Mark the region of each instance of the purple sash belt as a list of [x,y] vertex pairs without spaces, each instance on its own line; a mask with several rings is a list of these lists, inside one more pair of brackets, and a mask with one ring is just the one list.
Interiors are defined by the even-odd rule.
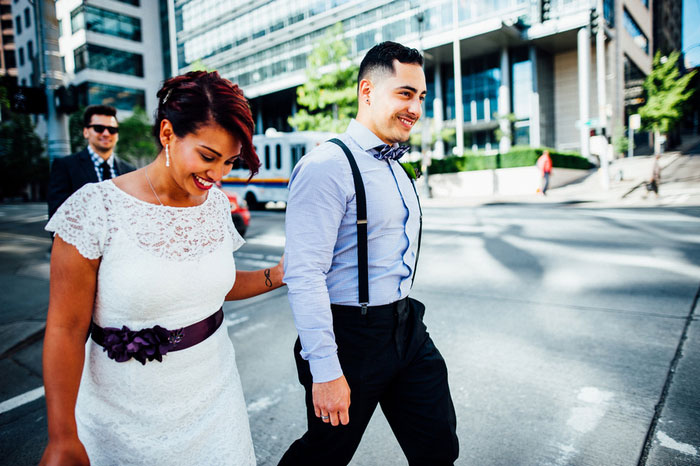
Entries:
[[171,351],[183,350],[202,342],[214,333],[221,325],[224,317],[222,307],[218,311],[203,320],[183,328],[173,330],[169,330],[157,325],[153,327],[134,331],[125,326],[120,329],[112,327],[103,328],[92,322],[91,327],[91,338],[107,352],[108,357],[118,362],[125,362],[132,358],[144,364],[148,361],[156,360],[162,363],[162,356]]

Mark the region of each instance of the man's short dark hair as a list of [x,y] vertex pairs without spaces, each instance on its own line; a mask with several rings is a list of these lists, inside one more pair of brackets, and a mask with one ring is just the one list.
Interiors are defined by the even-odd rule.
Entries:
[[376,45],[369,50],[361,62],[358,75],[358,91],[360,81],[376,71],[382,71],[394,74],[394,59],[404,64],[416,64],[422,67],[424,62],[423,57],[417,49],[410,48],[395,42],[387,41]]
[[83,117],[84,127],[88,127],[90,125],[91,119],[93,115],[103,115],[107,116],[116,117],[117,110],[114,107],[106,105],[92,105],[87,107],[84,113]]

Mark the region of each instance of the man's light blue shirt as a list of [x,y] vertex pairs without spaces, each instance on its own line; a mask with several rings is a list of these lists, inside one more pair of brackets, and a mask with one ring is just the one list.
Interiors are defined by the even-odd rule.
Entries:
[[[337,356],[330,304],[358,306],[358,281],[355,190],[350,165],[341,148],[327,141],[302,158],[293,171],[289,184],[290,189],[286,215],[285,280],[288,287],[288,295],[302,347],[301,356],[309,362],[314,382],[324,382],[336,379],[343,374]],[[352,152],[361,173],[366,192],[368,222],[369,306],[388,304],[408,296],[411,287],[419,232],[419,205],[411,180],[397,161],[379,161],[369,151],[375,147],[384,144],[376,135],[356,120],[352,120],[346,132],[339,136]]]

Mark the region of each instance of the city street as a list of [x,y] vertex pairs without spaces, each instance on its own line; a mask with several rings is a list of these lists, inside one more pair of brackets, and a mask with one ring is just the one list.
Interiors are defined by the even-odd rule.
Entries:
[[[622,205],[555,201],[558,193],[524,202],[498,202],[446,207],[426,201],[423,242],[413,296],[425,303],[427,328],[447,363],[458,422],[460,449],[459,465],[685,465],[700,464],[700,330],[697,305],[700,282],[700,198],[694,172],[687,171],[667,193],[679,202],[664,202],[664,185],[659,199],[628,196]],[[0,463],[19,466],[37,464],[47,438],[45,402],[41,390],[41,331],[48,301],[48,234],[44,233],[45,204],[0,205],[0,373]],[[284,288],[258,298],[224,305],[225,323],[236,350],[259,465],[275,465],[288,445],[305,431],[303,391],[297,380],[292,351],[296,333]],[[275,265],[284,247],[284,211],[254,212],[246,243],[235,255],[238,268],[251,269]],[[378,409],[351,464],[359,466],[403,465],[407,463],[382,414]],[[27,334],[20,346],[8,347],[1,342],[18,333]],[[693,193],[679,200],[678,194]]]

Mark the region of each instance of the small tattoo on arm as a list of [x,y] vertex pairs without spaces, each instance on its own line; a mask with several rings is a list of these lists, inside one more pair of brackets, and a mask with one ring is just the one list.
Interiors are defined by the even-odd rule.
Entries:
[[274,285],[273,284],[270,277],[270,270],[269,268],[264,270],[265,281],[265,285],[270,288]]

